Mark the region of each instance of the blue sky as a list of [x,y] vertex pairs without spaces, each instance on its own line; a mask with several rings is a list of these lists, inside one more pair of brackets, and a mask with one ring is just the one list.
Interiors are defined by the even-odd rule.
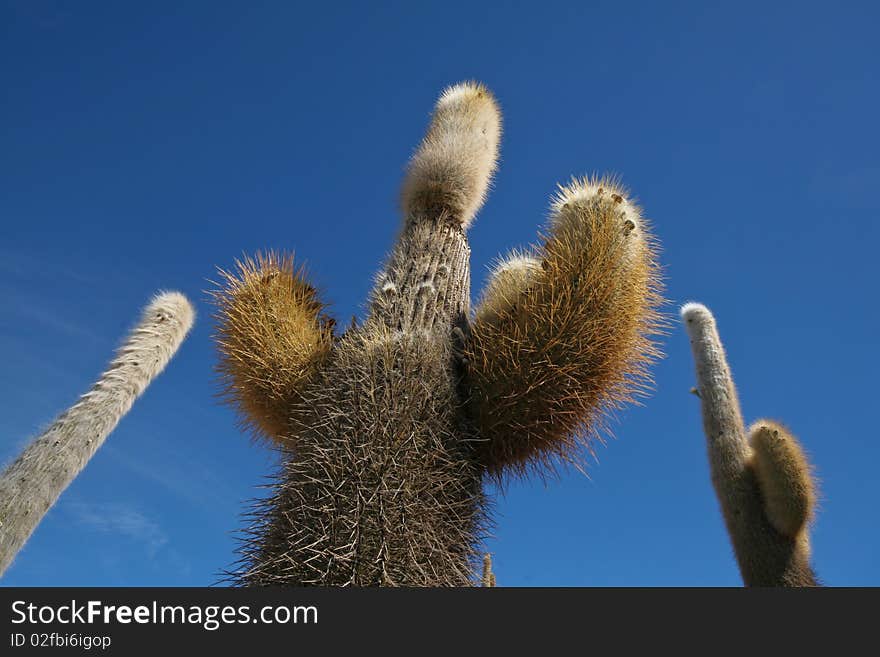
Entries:
[[[370,283],[395,235],[397,186],[441,87],[465,79],[481,79],[496,93],[506,118],[500,166],[493,193],[470,232],[475,296],[495,255],[533,240],[556,184],[577,173],[616,172],[641,201],[662,243],[670,316],[683,300],[700,300],[715,310],[749,421],[763,415],[783,419],[803,441],[821,478],[822,504],[813,533],[814,566],[831,585],[880,584],[880,482],[875,397],[879,316],[876,300],[880,167],[877,4],[576,2],[504,3],[98,3],[1,0],[0,5],[0,350],[4,363],[0,380],[0,461],[5,461],[91,384],[146,300],[158,289],[180,289],[198,304],[198,323],[181,350],[43,522],[2,582],[8,585],[208,585],[232,564],[240,514],[274,468],[273,456],[238,433],[232,413],[215,400],[211,310],[205,295],[216,268],[263,247],[296,250],[341,322],[362,311]],[[644,406],[624,411],[586,477],[572,471],[556,481],[516,483],[496,503],[497,529],[489,544],[501,585],[740,585],[740,580],[709,479],[688,340],[677,321],[664,341],[665,358],[655,369],[656,389]]]

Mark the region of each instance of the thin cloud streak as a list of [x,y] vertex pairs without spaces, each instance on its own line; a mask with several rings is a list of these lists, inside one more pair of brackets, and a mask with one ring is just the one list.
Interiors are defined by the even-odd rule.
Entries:
[[155,558],[159,551],[168,544],[168,536],[158,524],[133,507],[120,503],[88,503],[80,501],[70,501],[65,504],[65,508],[70,512],[78,523],[99,532],[123,536],[142,544],[150,558]]

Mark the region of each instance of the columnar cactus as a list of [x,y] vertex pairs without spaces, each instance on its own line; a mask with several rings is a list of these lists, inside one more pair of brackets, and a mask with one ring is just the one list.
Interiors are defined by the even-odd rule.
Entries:
[[18,458],[7,467],[0,476],[0,576],[5,571],[49,509],[89,461],[113,429],[151,382],[164,368],[175,353],[195,320],[193,308],[184,296],[174,291],[157,295],[144,309],[139,323],[131,332],[102,376],[75,404],[65,411],[39,436],[26,447]]
[[484,86],[465,82],[442,92],[427,133],[409,165],[402,191],[403,223],[399,238],[371,293],[368,317],[339,336],[315,292],[289,258],[272,253],[239,263],[216,292],[220,368],[227,395],[248,428],[283,452],[283,464],[268,498],[255,508],[233,582],[245,585],[471,585],[478,581],[479,545],[487,517],[483,478],[545,471],[561,461],[576,461],[601,427],[604,415],[644,391],[658,324],[659,283],[653,241],[638,208],[613,180],[574,180],[557,194],[546,236],[528,252],[515,254],[497,267],[475,312],[471,313],[469,250],[466,232],[483,202],[496,162],[501,129],[498,105]]
[[492,559],[490,553],[485,553],[483,557],[483,566],[481,578],[481,587],[496,587],[496,578],[492,566]]
[[689,303],[682,307],[681,314],[688,332],[694,356],[712,479],[744,582],[748,586],[813,586],[818,583],[810,564],[809,525],[814,510],[816,495],[810,466],[798,442],[784,426],[769,420],[758,420],[747,430],[743,422],[737,394],[714,318],[708,309],[701,304]]

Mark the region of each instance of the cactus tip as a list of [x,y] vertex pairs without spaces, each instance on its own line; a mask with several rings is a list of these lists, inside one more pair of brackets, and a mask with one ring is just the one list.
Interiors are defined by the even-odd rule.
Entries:
[[501,133],[501,114],[493,95],[481,84],[474,82],[463,82],[449,87],[442,92],[436,104],[433,118],[425,138],[411,161],[402,192],[402,206],[406,215],[417,218],[448,216],[467,228],[484,201],[496,164]]
[[566,185],[559,185],[556,195],[552,198],[551,213],[551,224],[556,225],[570,214],[567,210],[572,206],[577,207],[588,207],[593,203],[606,202],[614,206],[616,216],[621,217],[625,235],[629,235],[634,230],[642,224],[641,210],[637,204],[628,196],[628,192],[615,177],[604,177],[588,176],[580,178],[574,178]]
[[149,314],[156,313],[166,317],[172,317],[177,319],[186,326],[187,330],[193,325],[196,313],[194,308],[190,301],[182,293],[175,291],[161,291],[154,296],[149,303],[145,312]]
[[685,302],[680,309],[680,315],[685,322],[688,322],[696,318],[701,315],[706,316],[711,316],[711,313],[705,305],[697,302]]
[[496,102],[492,94],[483,84],[476,81],[464,81],[459,83],[448,86],[441,93],[437,102],[437,107],[451,106],[456,103],[461,103],[478,102],[482,99],[495,106]]

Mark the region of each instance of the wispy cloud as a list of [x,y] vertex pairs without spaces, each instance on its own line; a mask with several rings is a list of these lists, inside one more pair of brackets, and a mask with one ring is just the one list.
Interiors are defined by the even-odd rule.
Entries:
[[176,464],[174,454],[162,454],[162,447],[157,445],[156,449],[158,456],[152,461],[134,457],[122,449],[109,444],[104,446],[103,451],[113,461],[146,480],[161,487],[170,494],[198,509],[203,513],[210,513],[220,505],[214,504],[220,499],[224,499],[231,504],[239,503],[238,498],[231,494],[228,486],[219,475],[208,468],[199,466],[191,461]]
[[158,523],[152,520],[138,510],[128,505],[120,503],[90,503],[74,500],[66,503],[65,507],[78,523],[98,532],[112,534],[125,537],[142,544],[150,558],[154,558],[162,548],[168,544],[168,537]]
[[34,299],[34,296],[7,288],[2,291],[3,300],[8,312],[8,329],[14,325],[18,327],[28,327],[28,332],[38,327],[56,336],[62,336],[74,344],[81,340],[86,340],[94,344],[101,344],[106,341],[105,337],[90,327],[67,318],[63,313],[54,312],[47,300]]
[[[77,307],[67,291],[90,285],[91,279],[83,273],[47,260],[45,256],[14,252],[0,247],[0,297],[5,311],[0,326],[0,333],[12,336],[20,333],[22,327],[26,327],[25,335],[30,335],[38,328],[78,345],[83,339],[96,345],[105,342],[106,338],[89,325],[77,320]],[[58,281],[64,281],[64,287],[58,287]]]
[[19,278],[34,281],[52,281],[63,280],[70,285],[86,285],[99,281],[97,277],[84,271],[83,267],[76,268],[65,265],[44,252],[24,249],[10,249],[0,245],[0,270],[6,278]]

